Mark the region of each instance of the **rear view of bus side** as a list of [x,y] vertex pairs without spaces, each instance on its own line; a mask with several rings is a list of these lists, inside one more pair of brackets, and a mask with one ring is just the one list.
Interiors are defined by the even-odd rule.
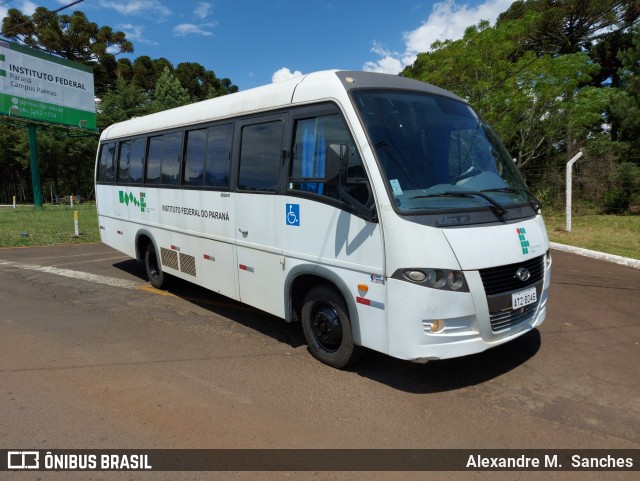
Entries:
[[516,338],[540,325],[545,317],[551,265],[548,241],[538,202],[532,195],[499,139],[466,102],[441,88],[400,77],[362,72],[325,71],[115,124],[102,132],[96,163],[96,191],[101,241],[144,263],[152,285],[161,289],[171,275],[291,321],[301,321],[310,352],[324,363],[340,368],[356,360],[365,347],[417,363],[477,353]]

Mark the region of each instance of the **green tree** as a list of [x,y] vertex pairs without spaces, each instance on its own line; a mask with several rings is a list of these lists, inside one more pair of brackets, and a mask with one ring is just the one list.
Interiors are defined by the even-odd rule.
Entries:
[[151,110],[156,112],[173,108],[188,104],[191,100],[189,93],[180,83],[180,82],[171,72],[167,66],[159,79],[155,87],[154,95],[154,99],[151,105]]
[[127,40],[124,32],[114,30],[108,26],[99,27],[96,23],[89,21],[83,12],[75,11],[70,15],[61,15],[54,13],[43,7],[38,7],[31,18],[25,15],[19,9],[10,9],[2,24],[3,35],[8,39],[19,40],[29,47],[51,53],[73,61],[94,67],[95,90],[97,95],[102,95],[110,86],[116,70],[115,54],[133,52],[133,44]]
[[97,121],[99,129],[103,130],[111,124],[147,114],[150,112],[150,105],[149,96],[139,87],[119,77],[116,83],[116,87],[105,94],[102,98],[98,108]]
[[621,65],[619,72],[621,80],[621,91],[622,95],[614,103],[612,109],[613,114],[618,120],[621,127],[621,139],[631,143],[636,155],[640,154],[640,25],[634,32],[632,40],[632,45],[628,48],[620,51],[618,55]]
[[178,64],[178,65],[173,73],[179,80],[181,84],[189,93],[193,101],[199,101],[224,95],[235,92],[239,89],[227,79],[218,79],[213,71],[205,69],[202,65],[192,62],[187,62]]
[[26,137],[26,130],[20,126],[5,124],[0,124],[0,157],[0,203],[11,203],[13,196],[19,194],[21,183],[25,181],[28,177],[25,167],[18,159],[18,155],[22,139]]
[[640,3],[636,0],[517,0],[509,8],[498,17],[497,27],[504,21],[521,19],[529,15],[533,19],[525,41],[526,48],[541,54],[569,54],[590,51],[595,44],[612,35],[632,28],[640,14]]
[[173,66],[166,58],[152,59],[148,56],[142,56],[134,59],[132,66],[132,81],[150,95],[152,94],[158,81],[164,70],[166,68],[173,72]]

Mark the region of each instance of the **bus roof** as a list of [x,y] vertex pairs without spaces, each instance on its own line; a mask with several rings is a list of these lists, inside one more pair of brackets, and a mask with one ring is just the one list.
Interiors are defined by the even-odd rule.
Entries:
[[100,141],[134,135],[144,132],[152,132],[212,121],[284,107],[296,103],[305,103],[313,101],[332,100],[344,101],[349,90],[357,88],[378,89],[400,89],[426,92],[462,100],[450,92],[435,86],[415,80],[394,75],[357,71],[328,70],[308,74],[280,82],[198,102],[114,124],[106,128],[101,134]]

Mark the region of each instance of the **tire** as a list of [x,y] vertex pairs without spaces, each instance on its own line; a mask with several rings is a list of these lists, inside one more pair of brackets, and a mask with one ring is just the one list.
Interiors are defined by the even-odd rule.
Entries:
[[157,289],[161,289],[167,285],[167,277],[162,270],[161,265],[158,260],[158,257],[153,243],[149,242],[146,249],[144,259],[147,277],[151,285]]
[[324,285],[318,285],[310,290],[304,298],[302,310],[302,327],[308,345],[308,349],[315,358],[328,365],[340,369],[346,367],[356,361],[362,353],[363,347],[354,345],[352,328],[348,315],[348,310],[343,299],[334,288]]

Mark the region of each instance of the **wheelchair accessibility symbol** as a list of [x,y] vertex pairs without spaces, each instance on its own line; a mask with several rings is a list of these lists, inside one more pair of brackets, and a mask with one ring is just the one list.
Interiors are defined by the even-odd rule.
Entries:
[[286,225],[295,226],[300,226],[300,204],[286,204]]

